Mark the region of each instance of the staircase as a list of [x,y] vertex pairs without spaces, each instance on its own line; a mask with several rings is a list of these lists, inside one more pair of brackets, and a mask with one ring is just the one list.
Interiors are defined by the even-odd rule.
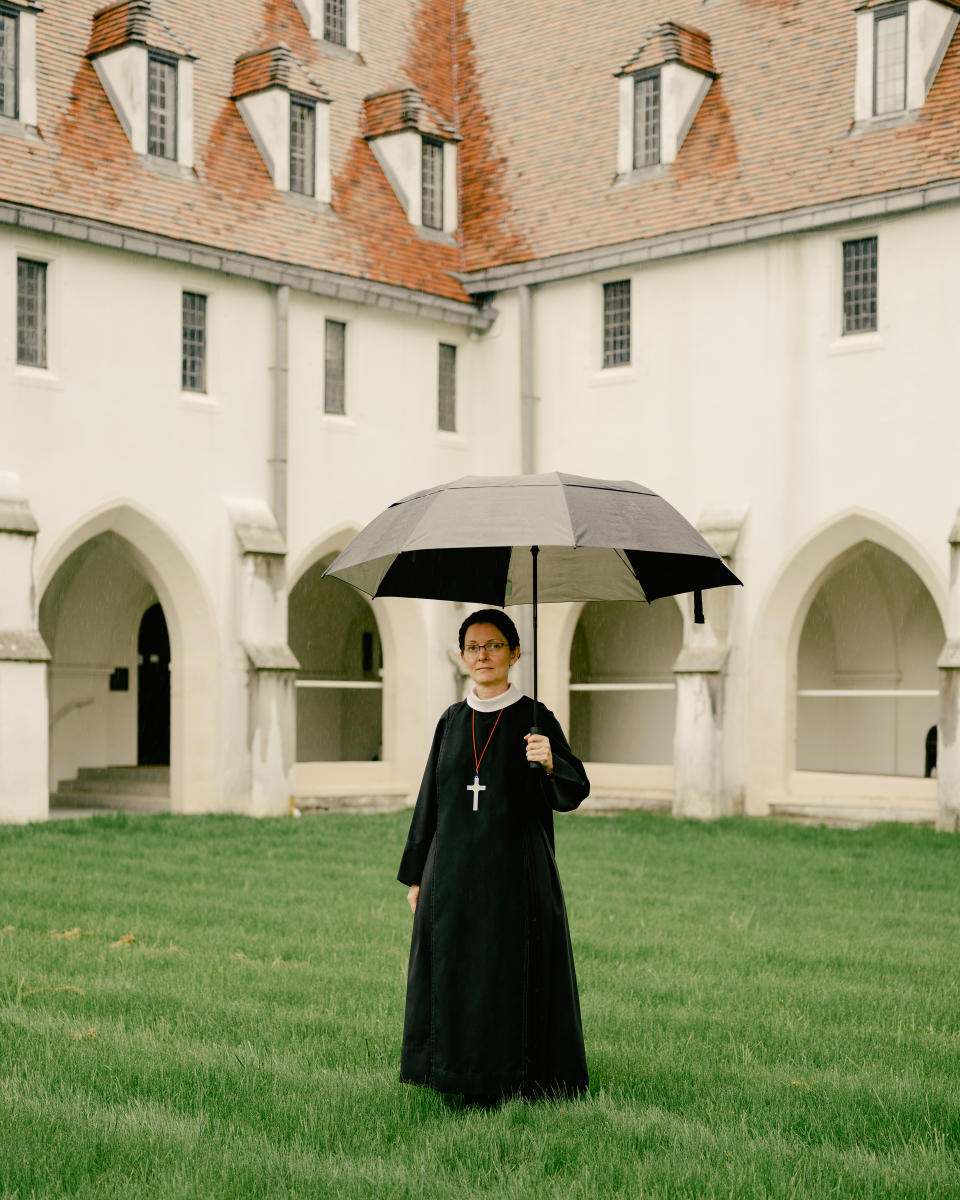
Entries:
[[80,768],[77,778],[61,782],[50,798],[51,810],[72,810],[144,812],[149,813],[170,812],[170,769],[166,766],[111,766],[96,768]]

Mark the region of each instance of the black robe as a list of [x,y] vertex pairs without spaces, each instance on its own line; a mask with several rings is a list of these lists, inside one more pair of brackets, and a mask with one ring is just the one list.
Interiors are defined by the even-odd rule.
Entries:
[[449,707],[437,726],[398,875],[400,882],[421,887],[413,924],[401,1062],[401,1078],[446,1092],[480,1096],[575,1094],[587,1087],[587,1075],[577,986],[563,895],[554,855],[553,812],[574,810],[589,793],[589,782],[552,712],[539,705],[539,730],[549,738],[554,761],[553,776],[527,765],[523,735],[531,729],[533,703],[526,695],[504,709],[481,762],[478,808],[473,810],[475,765],[471,725],[475,713],[477,754],[482,754],[499,713],[473,710],[465,701]]

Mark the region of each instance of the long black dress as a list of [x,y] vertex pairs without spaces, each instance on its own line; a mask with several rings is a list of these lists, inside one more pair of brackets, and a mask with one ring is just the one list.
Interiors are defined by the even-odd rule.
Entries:
[[[480,1096],[574,1094],[586,1088],[587,1076],[578,994],[564,900],[554,855],[553,810],[572,811],[590,792],[582,763],[574,756],[553,713],[540,705],[538,725],[551,742],[554,775],[528,767],[523,736],[531,728],[533,701],[511,688],[501,711],[481,711],[492,702],[464,701],[449,707],[438,723],[397,878],[421,889],[413,923],[401,1061],[401,1078],[446,1092]],[[473,721],[482,789],[474,807]]]

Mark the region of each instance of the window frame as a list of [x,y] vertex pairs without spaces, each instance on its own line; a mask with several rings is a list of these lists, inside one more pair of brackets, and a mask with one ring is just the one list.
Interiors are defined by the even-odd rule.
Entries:
[[[17,254],[16,343],[16,366],[40,370],[49,370],[49,338],[48,261]],[[37,329],[32,331],[32,340],[36,342],[38,349],[35,359],[22,357],[21,348],[25,341],[23,334],[23,311],[25,307],[23,286],[21,278],[21,266],[40,268],[36,276],[41,281],[35,299]]]
[[[634,171],[641,170],[660,165],[662,161],[662,130],[663,124],[661,71],[659,66],[654,69],[637,73],[633,77],[631,119],[632,141],[631,166]],[[642,130],[638,128],[638,97],[641,85],[655,82],[655,113],[656,121],[654,157],[647,158],[647,125],[651,124],[649,120],[649,100],[645,112],[646,123]],[[639,152],[641,143],[645,151],[642,160]]]
[[[324,373],[323,406],[325,415],[338,416],[346,416],[346,339],[347,323],[333,318],[326,318],[324,329]],[[339,329],[339,350],[335,359],[331,358],[331,331],[335,328]]]
[[[181,391],[191,395],[208,395],[208,294],[192,291],[185,288],[181,290]],[[192,316],[199,312],[202,316],[201,322],[188,326],[188,299],[202,301],[201,305],[193,309]],[[188,345],[188,334],[198,335]]]
[[[167,162],[177,162],[179,158],[178,150],[179,82],[178,59],[174,56],[149,50],[147,56],[147,128],[146,151],[148,156]],[[156,108],[152,102],[151,69],[155,65],[172,68],[172,99],[168,115],[170,127],[165,145],[170,147],[172,153],[158,153],[153,148],[152,118],[154,113],[163,111]]]
[[[906,0],[900,2],[892,3],[874,11],[872,37],[873,42],[872,87],[871,110],[875,118],[894,117],[907,111],[907,100],[909,37],[909,6]],[[900,106],[879,112],[878,106],[879,76],[880,58],[879,51],[880,29],[883,22],[899,17],[903,18],[902,94]]]
[[[12,120],[19,120],[20,108],[20,90],[21,74],[20,51],[20,15],[17,10],[0,3],[0,18],[5,18],[12,22],[12,47],[12,92],[13,98],[12,111],[5,112],[0,108],[0,116]],[[0,78],[2,78],[3,64],[0,59]],[[6,100],[6,90],[3,96]]]
[[[632,278],[622,279],[603,283],[602,336],[602,369],[607,370],[632,366]],[[618,298],[623,298],[625,287],[626,305],[619,303]],[[619,316],[620,320],[617,326],[613,325],[613,319]],[[617,293],[612,289],[621,289]],[[623,316],[625,306],[625,321]]]
[[[868,234],[860,237],[844,239],[841,243],[841,337],[846,338],[867,334],[876,334],[879,329],[879,240],[877,234]],[[868,269],[872,271],[872,277],[864,283],[859,277],[863,272],[862,263],[854,262],[848,266],[848,247],[868,247],[872,242],[872,263],[868,263]],[[859,309],[864,303],[872,306],[865,319]]]
[[[444,207],[445,203],[444,186],[444,143],[438,139],[421,136],[421,183],[420,190],[421,206],[420,223],[423,228],[442,231],[444,227]],[[432,162],[429,189],[431,204],[427,205],[428,189],[428,173],[426,168],[428,160]],[[426,219],[429,211],[430,220]]]
[[[292,92],[289,97],[290,110],[289,125],[289,163],[288,188],[291,193],[312,198],[316,196],[317,165],[316,158],[317,117],[316,102],[310,98]],[[302,159],[304,166],[302,186],[295,186],[294,121],[294,111],[301,111],[310,117],[304,123],[304,138]]]
[[[322,40],[329,44],[347,48],[348,26],[348,0],[323,0],[322,9]],[[330,36],[331,29],[335,33],[339,30],[342,37]]]
[[449,433],[457,433],[457,412],[456,408],[457,394],[457,348],[456,344],[440,342],[438,346],[437,426],[439,431]]

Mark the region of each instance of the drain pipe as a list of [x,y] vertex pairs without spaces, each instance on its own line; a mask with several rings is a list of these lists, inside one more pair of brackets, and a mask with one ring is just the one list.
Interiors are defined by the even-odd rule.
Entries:
[[277,525],[282,535],[286,538],[287,526],[288,425],[289,395],[289,306],[290,286],[281,285],[276,288],[275,305],[275,358],[273,388],[273,456],[270,461],[272,484],[272,508]]

